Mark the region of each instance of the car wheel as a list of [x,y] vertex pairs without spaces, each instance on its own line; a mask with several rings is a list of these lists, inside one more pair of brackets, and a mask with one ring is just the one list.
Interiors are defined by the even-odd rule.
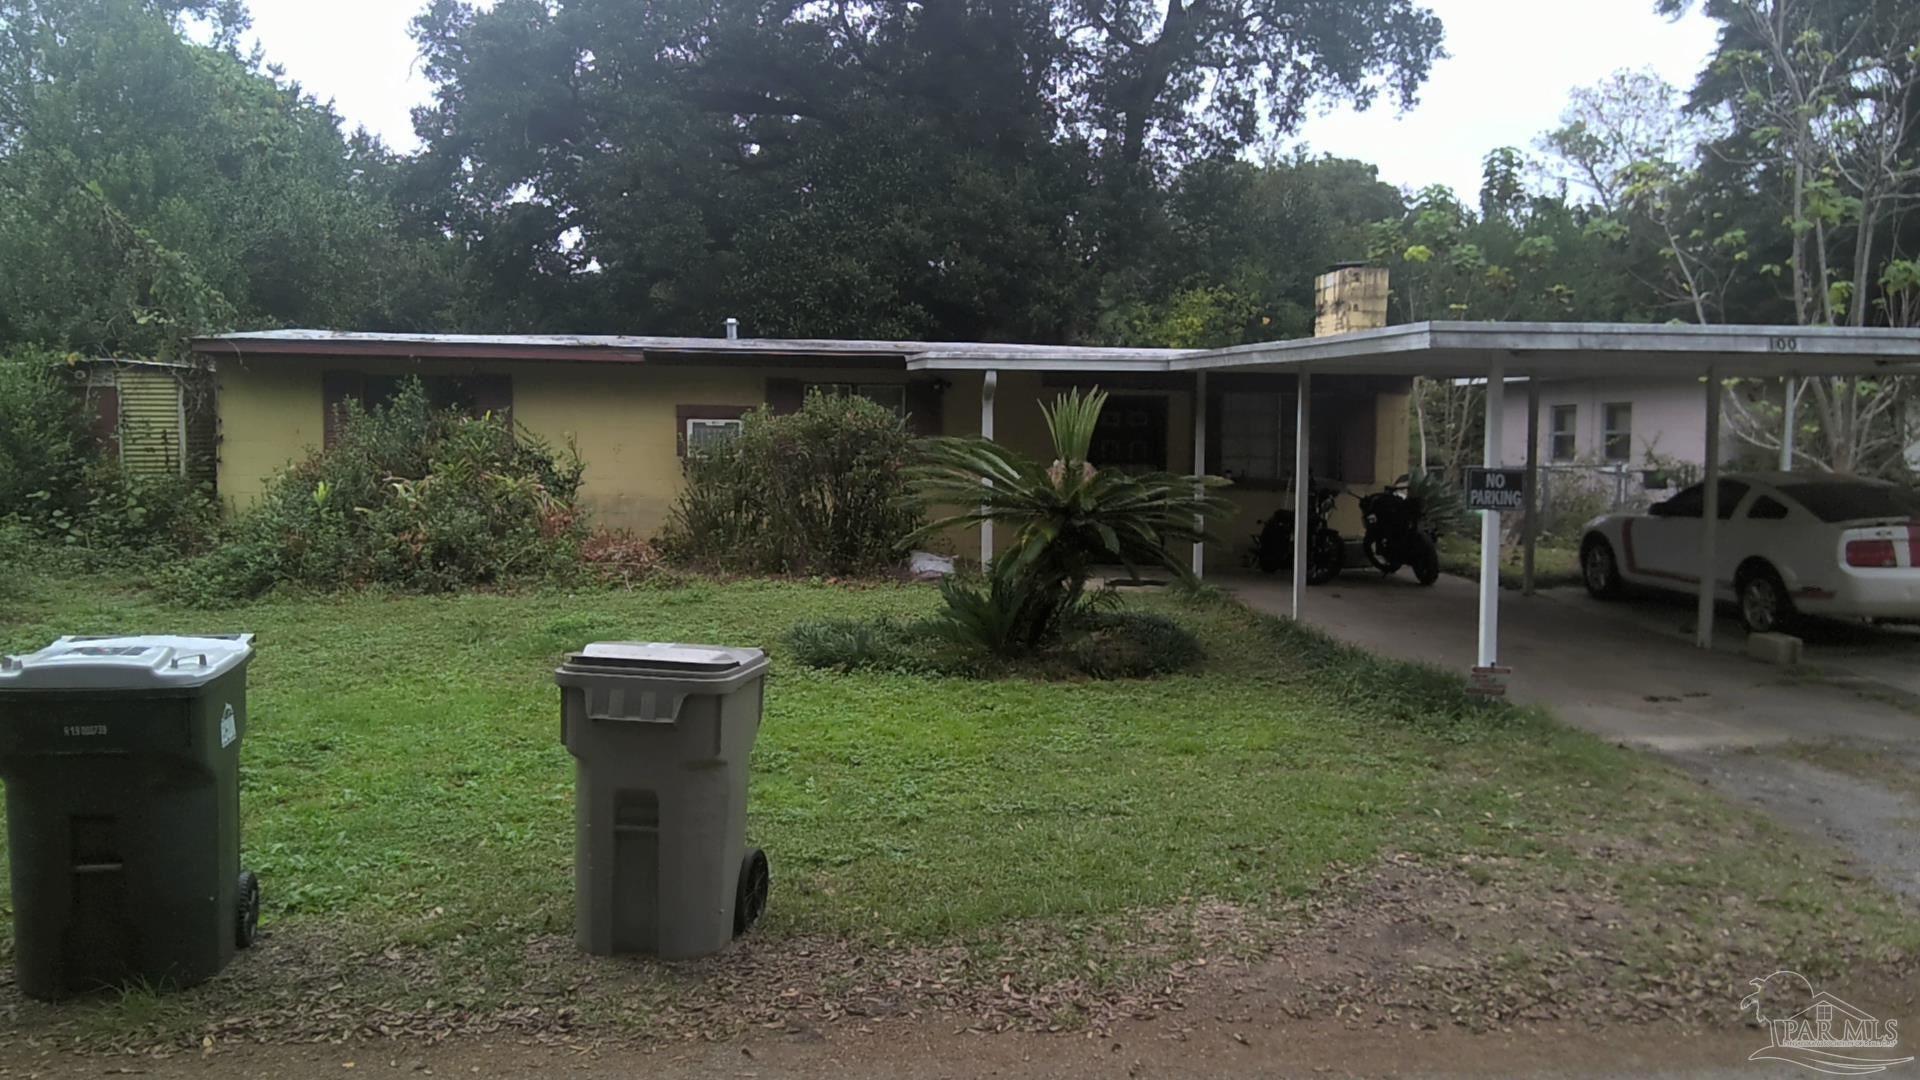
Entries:
[[1600,599],[1616,599],[1624,592],[1624,585],[1619,574],[1617,562],[1610,544],[1606,540],[1595,537],[1587,541],[1581,552],[1582,577],[1587,590],[1594,597]]
[[1737,585],[1736,592],[1742,621],[1749,633],[1770,633],[1783,632],[1793,625],[1796,613],[1791,598],[1777,573],[1770,567],[1763,566],[1744,574]]

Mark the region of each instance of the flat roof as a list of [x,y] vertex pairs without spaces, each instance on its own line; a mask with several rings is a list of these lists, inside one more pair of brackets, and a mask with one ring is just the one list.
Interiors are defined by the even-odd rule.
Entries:
[[303,330],[245,332],[195,339],[193,349],[205,355],[494,359],[645,363],[651,358],[697,358],[737,362],[806,359],[821,361],[901,361],[909,372],[1000,371],[1168,373],[1213,371],[1459,377],[1485,376],[1497,358],[1506,377],[1574,378],[1739,376],[1758,377],[1920,373],[1920,329],[1896,328],[1435,321],[1328,336],[1201,350],[890,340],[659,337],[655,336],[396,334]]
[[1191,354],[1194,350],[961,342],[849,339],[799,339],[596,335],[497,335],[380,333],[289,329],[222,334],[194,339],[194,351],[217,357],[223,354],[329,357],[372,356],[391,358],[452,358],[645,363],[650,354],[741,360],[797,358],[864,360],[939,357],[956,365],[989,359],[984,368],[1016,363],[1061,365],[1063,369],[1123,370],[1136,365],[1163,373],[1172,359]]
[[1444,321],[1412,324],[1326,337],[1239,346],[1172,360],[1170,370],[1299,371],[1430,376],[1438,378],[1484,376],[1496,357],[1508,377],[1589,378],[1705,375],[1767,377],[1920,372],[1920,328]]

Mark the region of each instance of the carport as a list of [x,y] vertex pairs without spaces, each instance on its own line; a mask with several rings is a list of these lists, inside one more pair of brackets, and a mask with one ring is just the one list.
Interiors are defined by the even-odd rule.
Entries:
[[[1721,389],[1729,378],[1797,380],[1826,377],[1920,374],[1920,329],[1771,326],[1428,322],[1201,352],[1168,352],[1159,357],[1131,356],[1122,370],[1191,373],[1199,390],[1210,372],[1282,373],[1297,378],[1293,502],[1295,528],[1291,612],[1295,619],[1306,618],[1308,487],[1297,480],[1307,474],[1312,415],[1310,386],[1314,375],[1369,375],[1486,380],[1484,465],[1501,468],[1504,400],[1509,380],[1526,380],[1528,398],[1526,566],[1533,562],[1540,380],[1686,377],[1700,379],[1706,417],[1705,484],[1695,644],[1711,648],[1715,602],[1714,561],[1719,505]],[[992,388],[997,370],[1099,371],[1099,361],[1082,356],[987,355],[984,348],[963,358],[930,352],[909,359],[909,370],[978,370],[986,373],[982,399],[982,433],[992,434]],[[1499,512],[1483,511],[1478,609],[1478,668],[1499,667]],[[1194,433],[1197,449],[1206,430],[1205,393],[1195,393]],[[1203,572],[1202,553],[1196,547],[1193,570]],[[1202,455],[1196,452],[1196,473],[1204,468]]]

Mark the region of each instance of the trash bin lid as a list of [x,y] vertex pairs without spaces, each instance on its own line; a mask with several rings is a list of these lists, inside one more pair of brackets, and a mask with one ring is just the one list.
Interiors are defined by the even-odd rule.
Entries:
[[26,690],[142,690],[198,687],[245,663],[252,653],[253,634],[215,636],[185,636],[157,635],[113,637],[65,636],[33,654],[0,657],[0,692]]
[[596,642],[567,657],[566,666],[612,669],[639,674],[643,673],[721,675],[754,663],[765,655],[760,649],[654,642]]

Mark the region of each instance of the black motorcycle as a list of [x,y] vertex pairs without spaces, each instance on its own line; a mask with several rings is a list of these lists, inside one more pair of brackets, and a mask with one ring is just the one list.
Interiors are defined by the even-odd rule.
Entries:
[[1430,586],[1437,580],[1440,570],[1436,532],[1424,522],[1425,507],[1421,498],[1409,490],[1409,477],[1404,476],[1383,491],[1360,497],[1359,502],[1365,527],[1363,548],[1369,561],[1384,574],[1391,575],[1404,566],[1410,566],[1419,585]]
[[[1309,543],[1306,579],[1309,585],[1323,584],[1338,575],[1344,563],[1344,544],[1328,522],[1335,500],[1343,489],[1336,485],[1326,485],[1309,479]],[[1260,570],[1268,574],[1291,568],[1293,559],[1294,511],[1279,510],[1265,520],[1255,540],[1256,559]]]

